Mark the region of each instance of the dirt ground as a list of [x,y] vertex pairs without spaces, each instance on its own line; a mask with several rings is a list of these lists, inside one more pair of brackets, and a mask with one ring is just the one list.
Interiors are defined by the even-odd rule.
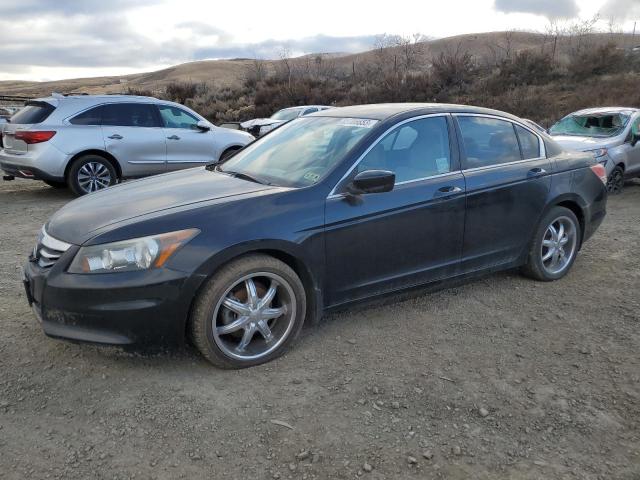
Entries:
[[0,182],[0,478],[124,479],[183,478],[266,479],[387,478],[510,479],[640,479],[640,181],[630,183],[623,194],[609,199],[608,216],[597,234],[584,247],[569,277],[554,283],[537,283],[508,271],[435,293],[422,293],[328,316],[319,326],[306,328],[294,349],[273,363],[241,371],[217,371],[190,349],[170,353],[132,354],[113,348],[71,344],[45,337],[28,307],[18,275],[40,227],[54,211],[72,198],[69,194],[31,181]]

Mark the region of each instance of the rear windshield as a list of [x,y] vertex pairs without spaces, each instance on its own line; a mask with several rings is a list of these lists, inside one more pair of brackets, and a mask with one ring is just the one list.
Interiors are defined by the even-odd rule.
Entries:
[[623,113],[604,113],[606,114],[583,115],[571,115],[564,118],[550,128],[549,133],[552,135],[567,135],[578,136],[601,137],[610,137],[620,134],[624,129],[629,121],[630,115]]
[[25,107],[23,108],[10,118],[10,122],[16,124],[36,124],[41,123],[48,118],[55,109],[55,107],[48,103],[44,102],[27,102]]

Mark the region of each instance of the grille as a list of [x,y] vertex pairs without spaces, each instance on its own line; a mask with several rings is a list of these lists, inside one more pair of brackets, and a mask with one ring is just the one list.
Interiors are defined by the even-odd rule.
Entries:
[[34,250],[34,259],[37,260],[38,265],[43,268],[48,268],[54,265],[63,253],[71,247],[71,245],[56,239],[48,235],[43,227],[38,239],[38,242]]

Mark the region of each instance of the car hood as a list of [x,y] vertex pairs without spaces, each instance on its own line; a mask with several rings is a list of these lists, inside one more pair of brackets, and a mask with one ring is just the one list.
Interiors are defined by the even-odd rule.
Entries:
[[46,226],[47,233],[61,241],[79,245],[94,237],[99,229],[101,234],[109,227],[114,227],[123,222],[169,210],[199,206],[204,202],[223,202],[270,190],[279,191],[278,187],[268,186],[236,178],[200,167],[156,176],[141,180],[127,182],[77,199],[69,203],[55,213]]
[[250,120],[240,123],[241,127],[247,129],[251,128],[255,126],[262,126],[269,125],[277,123],[282,123],[282,120],[277,120],[270,118],[260,118],[256,119]]
[[555,135],[551,137],[558,143],[565,148],[568,149],[580,151],[586,151],[601,148],[610,148],[618,144],[617,138],[603,138],[582,136],[562,135]]

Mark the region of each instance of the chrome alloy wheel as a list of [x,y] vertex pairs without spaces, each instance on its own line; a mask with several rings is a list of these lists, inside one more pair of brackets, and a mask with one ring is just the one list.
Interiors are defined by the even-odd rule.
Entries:
[[577,242],[577,232],[575,224],[569,217],[561,216],[551,222],[547,228],[544,235],[541,247],[541,253],[542,264],[544,268],[549,274],[556,275],[564,271],[570,264],[576,252]]
[[77,177],[78,183],[80,187],[85,193],[89,193],[106,188],[111,185],[111,175],[106,166],[98,162],[87,162],[78,170]]
[[240,360],[254,360],[267,355],[278,348],[287,338],[295,322],[296,302],[293,289],[285,279],[276,274],[268,272],[257,272],[242,277],[227,289],[217,304],[212,317],[212,330],[214,339],[219,348],[228,356]]

